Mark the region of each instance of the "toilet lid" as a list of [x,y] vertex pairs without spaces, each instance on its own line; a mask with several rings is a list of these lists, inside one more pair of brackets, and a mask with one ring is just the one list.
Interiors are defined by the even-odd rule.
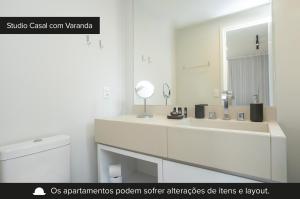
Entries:
[[23,142],[4,146],[0,147],[0,161],[2,161],[16,158],[33,154],[60,147],[71,144],[70,143],[70,136],[66,135],[60,135],[56,136],[36,139]]

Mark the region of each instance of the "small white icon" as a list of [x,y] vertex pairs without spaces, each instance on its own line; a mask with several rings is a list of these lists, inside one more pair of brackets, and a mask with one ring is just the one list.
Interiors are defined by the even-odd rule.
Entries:
[[42,196],[47,194],[45,193],[43,188],[39,187],[37,188],[36,188],[33,194],[33,195],[38,196]]

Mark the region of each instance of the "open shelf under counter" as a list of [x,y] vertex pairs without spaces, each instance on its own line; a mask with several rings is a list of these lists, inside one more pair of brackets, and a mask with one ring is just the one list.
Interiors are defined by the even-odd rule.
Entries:
[[121,165],[121,167],[123,183],[157,183],[162,182],[162,159],[157,158],[137,153],[116,148],[104,145],[98,144],[98,178],[100,183],[110,183],[109,166],[117,164]]

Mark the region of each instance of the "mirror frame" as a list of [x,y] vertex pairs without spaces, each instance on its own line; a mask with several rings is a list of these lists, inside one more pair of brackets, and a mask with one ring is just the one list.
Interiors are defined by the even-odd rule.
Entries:
[[255,21],[250,21],[250,22],[237,25],[227,26],[221,28],[220,33],[220,57],[221,62],[220,66],[221,78],[221,83],[220,88],[224,91],[228,90],[228,71],[227,50],[226,46],[227,42],[227,32],[236,30],[250,27],[263,24],[268,24],[268,31],[269,39],[268,43],[269,61],[269,83],[270,91],[269,95],[270,101],[270,106],[274,106],[274,84],[275,72],[273,62],[273,56],[272,33],[273,35],[272,26],[272,19],[270,18],[267,18]]

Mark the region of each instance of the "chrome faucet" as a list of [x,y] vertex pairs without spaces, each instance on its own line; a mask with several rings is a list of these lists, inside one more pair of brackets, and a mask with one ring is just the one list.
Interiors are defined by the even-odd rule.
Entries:
[[229,109],[229,105],[230,101],[233,97],[233,95],[232,91],[224,91],[221,96],[224,106],[224,114],[223,119],[226,120],[230,120],[231,118],[230,119]]

